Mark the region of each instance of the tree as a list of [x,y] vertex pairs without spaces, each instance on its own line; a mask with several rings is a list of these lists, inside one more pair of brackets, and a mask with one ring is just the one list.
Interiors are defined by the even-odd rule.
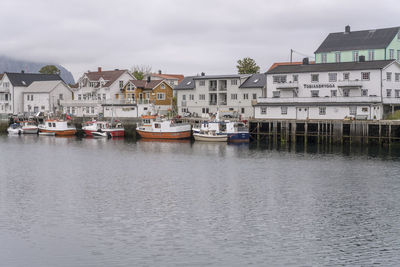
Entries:
[[145,77],[146,76],[151,74],[151,66],[145,65],[136,65],[131,68],[132,75],[138,80],[143,80]]
[[39,73],[44,74],[57,74],[59,75],[61,71],[55,66],[53,65],[45,65],[47,66],[43,66],[39,71]]
[[238,65],[236,66],[238,70],[238,74],[250,74],[259,73],[260,68],[256,63],[254,59],[247,57],[240,60],[238,60],[237,63]]

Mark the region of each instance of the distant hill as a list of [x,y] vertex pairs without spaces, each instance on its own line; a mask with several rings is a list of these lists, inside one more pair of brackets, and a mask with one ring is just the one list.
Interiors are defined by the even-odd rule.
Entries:
[[61,72],[60,77],[68,84],[74,84],[75,82],[72,74],[65,68],[60,65],[52,63],[41,63],[19,60],[14,59],[4,56],[0,56],[0,73],[9,72],[21,72],[21,70],[23,70],[28,73],[38,73],[41,68],[46,65],[55,65]]

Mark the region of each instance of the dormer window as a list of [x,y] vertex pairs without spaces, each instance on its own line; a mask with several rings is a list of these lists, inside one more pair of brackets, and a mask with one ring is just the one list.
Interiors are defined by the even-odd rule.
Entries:
[[121,80],[120,82],[119,80],[119,87],[120,89],[123,88],[123,83],[125,83]]
[[165,84],[163,82],[160,87],[162,88],[160,89],[165,89]]

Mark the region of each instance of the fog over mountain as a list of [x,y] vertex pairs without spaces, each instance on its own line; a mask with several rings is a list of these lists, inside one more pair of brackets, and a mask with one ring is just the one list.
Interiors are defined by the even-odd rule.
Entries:
[[41,68],[46,65],[55,65],[61,72],[60,77],[68,84],[73,84],[75,83],[74,78],[70,71],[60,65],[52,63],[41,63],[29,61],[21,60],[19,60],[4,56],[0,56],[0,73],[9,72],[21,72],[22,70],[26,72],[27,73],[38,73]]

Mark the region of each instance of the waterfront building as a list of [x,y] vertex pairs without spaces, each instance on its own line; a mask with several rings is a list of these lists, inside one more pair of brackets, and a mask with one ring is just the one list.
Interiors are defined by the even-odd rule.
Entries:
[[389,60],[393,59],[400,60],[400,27],[355,31],[351,31],[350,26],[346,26],[344,32],[330,33],[315,52],[315,59],[316,63],[334,63],[358,61],[360,56],[364,56],[367,61],[380,60]]
[[255,118],[264,119],[296,119],[300,120],[315,119],[343,119],[347,118],[366,119],[382,119],[386,113],[392,112],[400,107],[400,63],[394,60],[364,61],[362,57],[360,61],[353,62],[318,64],[284,65],[277,66],[266,73],[267,87],[266,97],[259,98],[254,106]]
[[209,114],[216,113],[218,109],[221,114],[237,115],[243,118],[248,118],[253,117],[253,109],[252,104],[258,97],[262,96],[266,86],[266,78],[264,74],[252,74],[242,75],[238,74],[230,75],[204,75],[204,73],[200,76],[193,76],[187,77],[174,88],[177,99],[178,114],[183,115],[190,112],[192,115],[207,118]]
[[74,91],[74,99],[71,101],[65,100],[60,102],[64,107],[64,112],[80,117],[87,116],[96,116],[101,114],[105,116],[112,113],[115,109],[121,109],[121,115],[126,112],[126,116],[130,116],[133,114],[137,114],[137,109],[135,104],[120,100],[121,91],[126,83],[130,80],[135,79],[131,73],[127,70],[121,70],[117,69],[109,71],[103,71],[100,66],[97,71],[89,71],[83,74],[83,76],[79,78],[77,85],[72,87]]
[[164,80],[173,88],[179,84],[184,78],[184,75],[180,74],[165,74],[160,70],[159,69],[158,73],[152,73],[148,76],[145,77],[146,80],[149,76],[151,80]]
[[58,111],[63,111],[60,102],[63,100],[71,101],[73,96],[72,90],[62,81],[35,81],[26,88],[23,93],[23,112],[26,114],[35,114],[39,112],[44,112],[46,113],[51,112],[55,113]]
[[9,114],[22,114],[24,110],[24,93],[27,88],[34,82],[39,81],[62,81],[61,77],[56,74],[25,73],[23,70],[21,73],[15,73],[5,72],[2,76],[0,80],[0,114],[6,115]]

